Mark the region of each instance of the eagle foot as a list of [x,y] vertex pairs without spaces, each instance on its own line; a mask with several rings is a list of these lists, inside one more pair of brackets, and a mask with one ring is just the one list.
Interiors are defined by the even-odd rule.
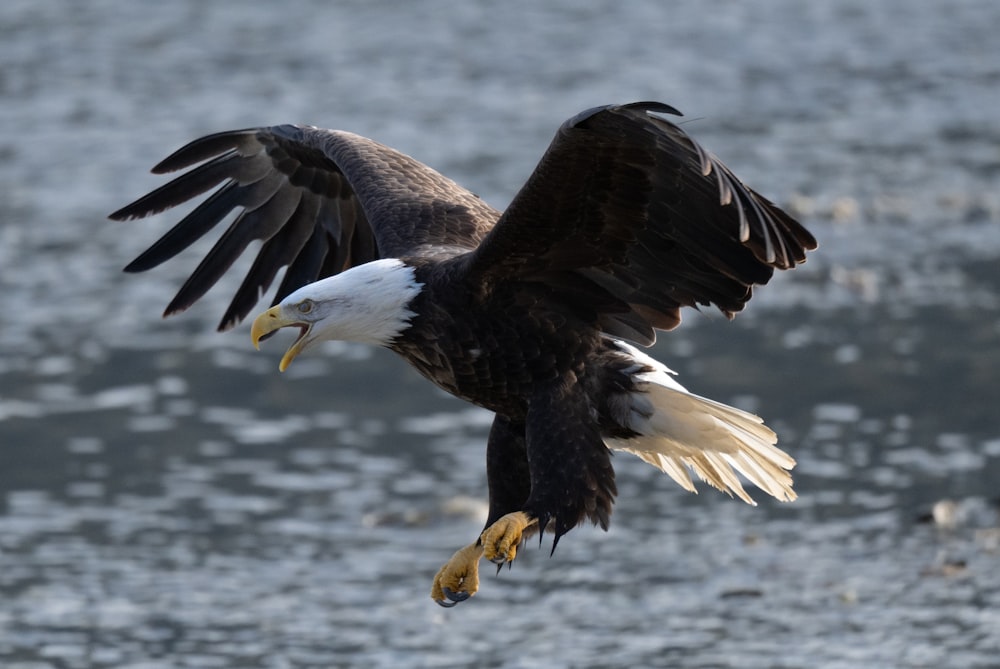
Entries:
[[438,572],[435,577],[432,586],[431,597],[442,607],[449,608],[468,599],[477,592],[479,586],[478,569],[478,563],[483,554],[483,547],[477,542],[459,549]]
[[485,557],[492,562],[500,566],[506,563],[510,563],[515,559],[518,547],[528,530],[537,526],[537,519],[531,518],[525,512],[518,511],[503,516],[487,528],[481,535],[480,539]]

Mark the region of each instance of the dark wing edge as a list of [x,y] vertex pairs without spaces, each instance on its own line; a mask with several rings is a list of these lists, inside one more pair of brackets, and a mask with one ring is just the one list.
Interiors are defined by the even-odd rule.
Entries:
[[187,144],[152,169],[158,174],[193,168],[109,216],[116,221],[152,216],[216,189],[178,223],[124,269],[128,272],[148,271],[182,252],[237,210],[238,214],[168,305],[163,316],[185,311],[219,280],[253,241],[263,243],[220,323],[219,330],[228,330],[244,319],[270,287],[280,269],[287,266],[272,305],[301,286],[380,257],[463,253],[475,248],[500,215],[472,193],[406,155],[356,134],[305,126],[286,125],[229,131],[210,135]]
[[299,287],[324,276],[337,273],[352,264],[377,258],[369,223],[345,175],[326,154],[326,144],[332,139],[329,132],[307,127],[279,126],[216,133],[189,143],[156,165],[152,171],[158,175],[196,166],[170,182],[109,215],[110,219],[123,221],[155,215],[218,188],[142,254],[125,267],[126,272],[149,271],[189,247],[239,208],[240,212],[166,307],[164,317],[185,310],[203,296],[255,240],[263,242],[253,263],[219,324],[219,331],[228,330],[244,319],[271,285],[281,267],[288,267],[274,298],[275,303]]
[[674,108],[654,101],[594,108],[581,113],[564,123],[534,172],[466,266],[471,280],[487,283],[508,277],[541,278],[569,272],[626,304],[625,313],[604,313],[602,328],[647,346],[655,341],[655,329],[669,330],[679,325],[681,306],[716,305],[729,319],[742,310],[752,293],[752,286],[767,283],[776,269],[788,269],[805,260],[806,251],[816,248],[816,239],[797,221],[738,180],[725,165],[662,115],[680,115]]

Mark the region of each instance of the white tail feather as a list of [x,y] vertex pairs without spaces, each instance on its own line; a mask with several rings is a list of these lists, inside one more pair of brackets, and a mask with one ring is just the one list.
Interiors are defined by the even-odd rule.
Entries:
[[629,345],[616,341],[620,348],[652,371],[636,375],[637,389],[630,397],[628,416],[622,423],[640,435],[632,438],[608,438],[605,443],[611,448],[632,453],[661,470],[687,490],[696,492],[689,470],[714,487],[737,496],[749,504],[755,503],[744,489],[736,472],[778,500],[789,501],[796,499],[789,470],[796,464],[790,456],[775,446],[777,437],[758,416],[724,404],[692,394],[674,380],[668,368]]

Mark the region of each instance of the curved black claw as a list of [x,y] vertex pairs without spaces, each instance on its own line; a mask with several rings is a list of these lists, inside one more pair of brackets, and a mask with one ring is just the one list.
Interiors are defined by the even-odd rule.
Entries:
[[461,602],[463,602],[470,598],[471,594],[467,592],[455,592],[446,587],[442,587],[442,592],[449,601],[439,600],[435,600],[439,605],[446,608],[450,608]]
[[509,571],[512,567],[513,561],[509,561],[505,560],[494,560],[493,562],[497,565],[497,569],[496,574],[499,575],[503,567],[506,565]]

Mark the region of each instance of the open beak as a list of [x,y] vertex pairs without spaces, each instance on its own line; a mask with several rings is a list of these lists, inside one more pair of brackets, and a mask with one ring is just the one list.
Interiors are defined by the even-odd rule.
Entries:
[[260,341],[281,328],[295,326],[300,328],[299,336],[289,349],[285,353],[279,365],[279,371],[285,371],[290,363],[303,349],[306,343],[306,337],[312,328],[311,324],[295,320],[285,319],[280,306],[274,306],[256,317],[251,328],[251,338],[255,348],[259,349]]

